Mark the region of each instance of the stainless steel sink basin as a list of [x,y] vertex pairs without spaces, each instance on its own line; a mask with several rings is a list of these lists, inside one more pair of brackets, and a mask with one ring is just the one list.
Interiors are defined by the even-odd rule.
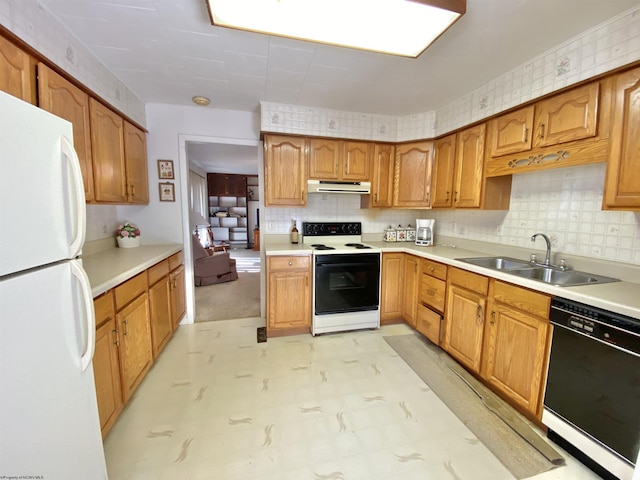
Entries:
[[577,271],[567,270],[560,270],[549,267],[530,267],[532,268],[516,269],[508,272],[521,277],[539,281],[556,286],[573,286],[590,284],[615,282],[620,280],[614,278]]
[[562,270],[558,268],[536,265],[529,262],[508,257],[499,257],[458,258],[457,260],[469,263],[475,265],[500,271],[517,276],[546,283],[555,286],[573,286],[614,282],[619,281],[619,279],[583,272],[571,270]]
[[528,266],[531,264],[527,261],[506,257],[478,257],[476,258],[459,258],[458,260],[487,268],[498,270],[507,270],[523,268]]

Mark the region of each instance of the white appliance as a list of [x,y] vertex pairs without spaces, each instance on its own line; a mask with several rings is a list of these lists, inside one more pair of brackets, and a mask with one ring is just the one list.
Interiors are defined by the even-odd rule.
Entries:
[[361,222],[302,222],[303,244],[310,246],[313,250],[313,302],[312,335],[360,329],[377,329],[380,325],[380,279],[381,249],[361,243]]
[[415,244],[422,246],[432,246],[434,243],[434,227],[435,219],[416,219],[416,233]]
[[106,479],[107,475],[99,422],[92,364],[95,341],[95,321],[91,289],[79,257],[85,238],[86,220],[84,191],[79,163],[72,145],[72,124],[0,91],[0,473],[8,478],[87,479]]
[[356,194],[369,194],[371,189],[371,182],[352,182],[336,181],[314,180],[308,180],[308,193],[333,193]]

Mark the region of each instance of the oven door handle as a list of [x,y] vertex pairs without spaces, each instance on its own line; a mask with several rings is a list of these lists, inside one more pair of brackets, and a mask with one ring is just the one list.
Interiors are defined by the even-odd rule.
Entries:
[[315,263],[316,268],[321,267],[335,266],[336,267],[359,267],[371,265],[377,266],[378,264],[375,262],[354,262],[350,263],[336,262],[330,262],[326,263]]

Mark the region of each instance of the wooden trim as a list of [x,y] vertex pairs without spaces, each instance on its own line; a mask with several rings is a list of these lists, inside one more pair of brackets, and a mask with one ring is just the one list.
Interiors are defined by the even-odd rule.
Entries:
[[36,63],[41,62],[58,74],[89,95],[115,112],[129,122],[142,130],[146,133],[149,133],[145,128],[108,102],[103,98],[85,85],[81,83],[64,70],[31,46],[4,26],[0,24],[0,36],[1,36],[12,42],[36,59]]

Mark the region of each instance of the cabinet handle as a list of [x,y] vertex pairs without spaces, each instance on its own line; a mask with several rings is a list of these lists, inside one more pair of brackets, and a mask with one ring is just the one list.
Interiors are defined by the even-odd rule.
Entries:
[[541,123],[539,128],[540,132],[539,134],[539,138],[543,139],[545,135],[544,131],[545,127],[545,124],[543,123]]
[[527,142],[528,134],[528,129],[526,125],[523,125],[522,140],[523,143],[525,143]]
[[426,197],[425,201],[428,205],[430,201],[430,192],[428,192],[427,191],[426,196]]
[[492,311],[491,313],[491,317],[490,324],[493,325],[495,324],[495,311]]
[[126,326],[127,328],[128,321],[126,320],[123,321],[124,329],[123,334],[124,336],[128,336],[127,330]]
[[115,329],[111,331],[115,334],[114,341],[114,345],[119,346],[119,338],[118,333],[119,335],[119,331],[116,327]]
[[454,191],[454,200],[453,198],[454,203],[457,203],[458,201],[458,191]]
[[449,202],[450,192],[451,191],[447,191],[446,194],[445,202]]
[[478,304],[477,309],[476,320],[476,324],[478,325],[482,325],[483,321],[483,309],[481,304]]

